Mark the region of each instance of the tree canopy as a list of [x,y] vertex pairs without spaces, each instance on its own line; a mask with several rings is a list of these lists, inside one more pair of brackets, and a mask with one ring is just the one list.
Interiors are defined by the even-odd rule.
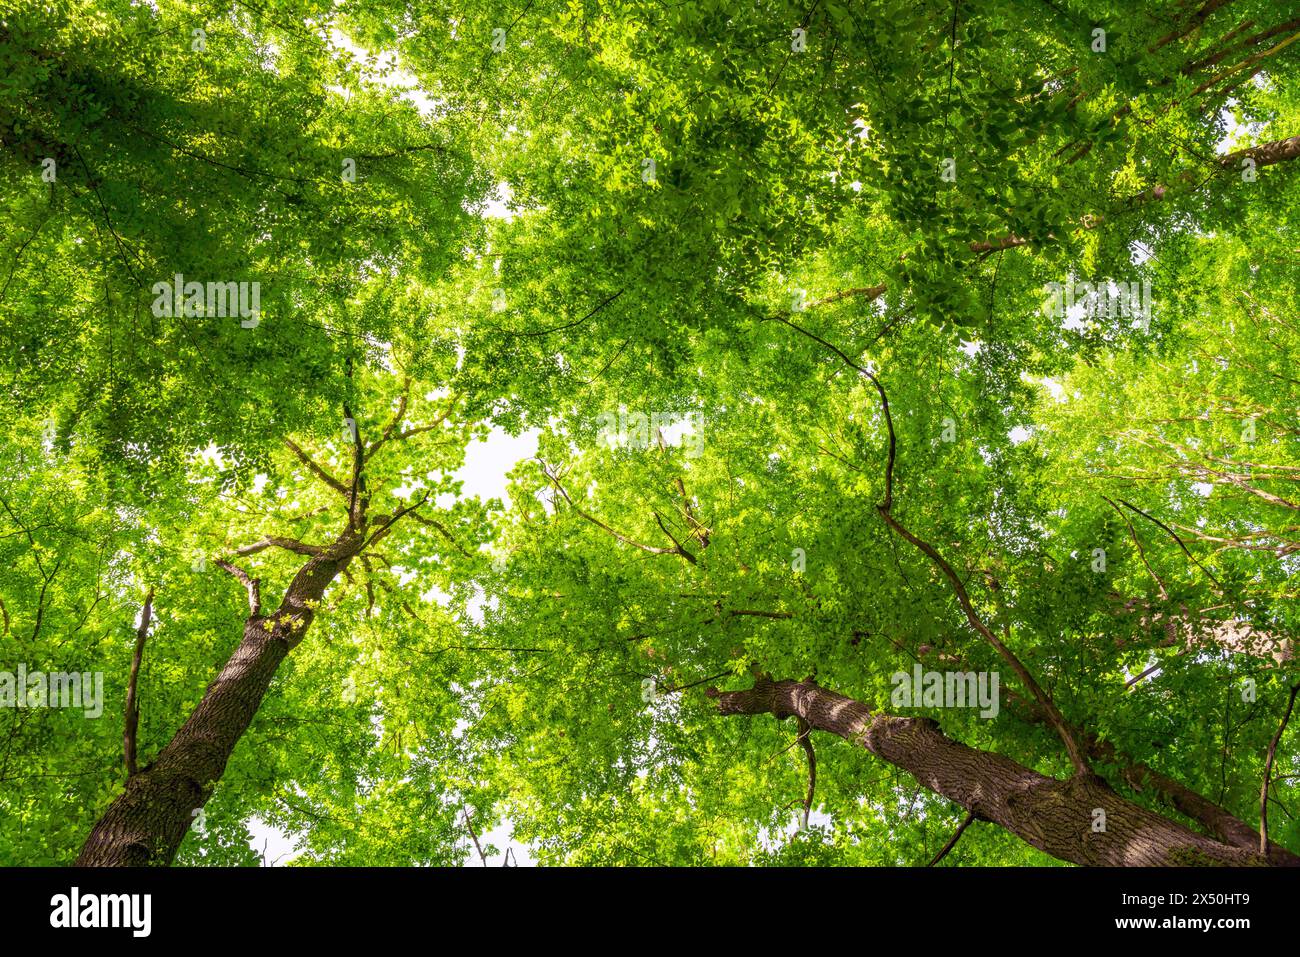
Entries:
[[[281,831],[297,864],[484,864],[511,845],[543,865],[1300,864],[1295,635],[1300,622],[1300,314],[1297,310],[1300,7],[1271,0],[1080,2],[505,0],[8,0],[0,15],[0,642],[0,861],[13,864],[257,864],[249,835]],[[475,493],[474,450],[535,436],[537,453],[509,466],[507,497]],[[18,672],[102,679],[101,710],[65,706]]]

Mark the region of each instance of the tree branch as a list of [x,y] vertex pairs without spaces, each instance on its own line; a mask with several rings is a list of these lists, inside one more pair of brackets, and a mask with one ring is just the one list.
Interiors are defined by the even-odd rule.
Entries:
[[1169,594],[1162,580],[1149,563],[1143,546],[1138,538],[1132,525],[1118,505],[1108,497],[1102,496],[1103,500],[1107,502],[1116,511],[1125,522],[1130,534],[1131,539],[1138,550],[1142,561],[1147,570],[1158,586],[1162,600],[1169,601]]
[[269,536],[260,541],[237,549],[233,554],[237,556],[245,556],[258,553],[272,547],[277,547],[295,553],[308,556],[320,555],[324,551],[321,547],[304,543],[292,538],[277,536]]
[[244,585],[247,591],[250,613],[252,617],[260,614],[261,603],[260,588],[260,580],[252,577],[240,567],[223,560],[217,560],[214,564],[234,577]]
[[1268,748],[1260,799],[1260,854],[1268,855],[1269,850],[1267,812],[1268,792],[1272,783],[1272,770],[1278,746],[1292,714],[1300,684],[1296,684],[1291,688],[1287,708],[1277,730],[1272,739]]
[[1056,706],[1038,684],[1024,665],[983,622],[975,611],[963,584],[952,567],[933,546],[915,536],[892,515],[893,495],[893,475],[896,459],[896,435],[887,395],[878,377],[853,361],[840,349],[818,336],[801,328],[782,316],[774,316],[781,322],[834,352],[846,364],[870,380],[878,392],[888,436],[888,454],[885,472],[885,492],[883,501],[876,509],[890,527],[929,557],[948,579],[971,626],[990,643],[1003,659],[1008,663],[1046,711],[1050,721],[1060,737],[1077,772],[1081,774],[1092,774],[1087,761]]
[[966,815],[950,839],[929,863],[927,866],[934,867],[954,848],[967,827],[975,820],[975,813],[972,811],[968,811]]
[[135,647],[130,671],[126,696],[124,722],[124,757],[128,778],[137,775],[137,734],[139,711],[137,693],[138,676],[152,616],[152,605],[155,592],[151,587],[145,600],[137,633]]
[[365,460],[365,448],[360,435],[360,428],[347,403],[343,403],[344,418],[348,422],[353,446],[353,463],[348,493],[349,503],[348,508],[349,520],[351,527],[360,527],[367,503],[366,499],[357,499],[362,482],[362,472]]
[[[545,462],[539,458],[543,474],[552,483],[575,513],[608,533],[621,542],[651,554],[663,554],[676,555],[684,558],[695,565],[695,557],[684,550],[674,539],[675,548],[667,548],[647,545],[631,539],[578,507]],[[659,527],[663,528],[662,520]]]
[[488,862],[471,822],[466,806],[462,803],[462,811],[465,823],[484,868],[488,866]]
[[331,476],[321,467],[300,447],[290,439],[284,438],[284,443],[313,474],[331,488],[345,497],[349,497],[349,491],[343,483]]
[[1220,595],[1223,595],[1223,587],[1216,577],[1197,560],[1188,549],[1182,539],[1167,525],[1148,513],[1126,501],[1121,499],[1120,504],[1146,518],[1168,533],[1175,541],[1187,557],[1210,578],[1218,590]]
[[458,552],[467,558],[473,558],[474,556],[458,543],[454,537],[450,534],[442,524],[435,520],[417,513],[411,515],[411,518],[427,527],[433,528],[455,547]]
[[[977,750],[948,738],[931,718],[894,716],[878,711],[870,704],[843,696],[808,681],[774,681],[759,675],[750,689],[723,692],[711,687],[707,692],[722,716],[771,714],[779,719],[799,715],[814,729],[834,734],[913,776],[921,785],[1011,832],[1027,843],[1059,859],[1085,865],[1133,866],[1279,863],[1258,855],[1258,849],[1233,846],[1216,841],[1125,799],[1094,775],[1074,775],[1064,780],[1050,778],[994,752]],[[1093,835],[1087,826],[1098,807],[1106,813],[1107,831]]]

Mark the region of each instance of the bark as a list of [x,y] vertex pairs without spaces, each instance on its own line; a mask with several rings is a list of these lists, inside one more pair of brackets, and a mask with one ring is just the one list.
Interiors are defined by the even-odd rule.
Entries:
[[[1082,740],[1095,760],[1115,762],[1124,781],[1137,792],[1150,792],[1159,801],[1201,824],[1216,838],[1226,844],[1249,850],[1258,850],[1258,836],[1248,824],[1197,792],[1141,763],[1135,762],[1116,751],[1111,744],[1085,734]],[[1300,866],[1300,857],[1277,845],[1270,843],[1266,855],[1272,865]]]
[[[1070,731],[1092,761],[1116,766],[1119,775],[1133,791],[1150,795],[1166,807],[1178,812],[1200,824],[1209,835],[1221,842],[1246,849],[1256,849],[1259,842],[1255,829],[1232,813],[1188,787],[1117,750],[1111,742],[1102,740],[1083,729],[1072,725]],[[1047,723],[1047,716],[1035,701],[1023,697],[1008,689],[1003,689],[1017,717],[1027,722]],[[1270,842],[1267,853],[1271,863],[1277,865],[1300,866],[1300,856]],[[944,664],[958,670],[970,670],[968,663],[962,658],[950,655],[937,655]],[[933,650],[924,646],[920,657],[923,662]]]
[[124,758],[128,778],[137,772],[137,733],[139,713],[137,700],[139,671],[142,663],[144,649],[151,621],[154,590],[151,588],[146,598],[141,615],[129,677],[124,712]]
[[76,862],[78,866],[169,866],[187,831],[215,788],[234,749],[251,722],[282,661],[303,638],[326,588],[363,548],[363,533],[350,526],[332,545],[305,563],[290,584],[278,608],[271,615],[251,614],[245,622],[242,639],[191,715],[151,764],[129,778],[122,794],[114,800],[93,828]]
[[1187,22],[1174,31],[1160,38],[1155,44],[1148,48],[1149,52],[1154,52],[1169,44],[1186,37],[1204,24],[1212,13],[1234,1],[1232,0],[1207,0],[1207,2],[1190,17]]
[[1241,159],[1252,158],[1259,168],[1294,159],[1300,155],[1300,134],[1283,140],[1275,141],[1239,150],[1225,156],[1218,160],[1220,166],[1230,170],[1239,169]]
[[[814,728],[842,737],[913,776],[921,785],[973,812],[978,818],[998,824],[1027,843],[1060,860],[1082,865],[1111,866],[1262,865],[1270,862],[1252,850],[1215,841],[1122,798],[1094,774],[1079,774],[1064,780],[1048,777],[995,753],[976,750],[946,737],[931,718],[884,715],[866,704],[822,688],[810,681],[773,681],[759,677],[751,689],[732,692],[709,691],[722,715],[771,714],[779,718],[798,716]],[[1105,831],[1093,831],[1097,809],[1105,812]]]

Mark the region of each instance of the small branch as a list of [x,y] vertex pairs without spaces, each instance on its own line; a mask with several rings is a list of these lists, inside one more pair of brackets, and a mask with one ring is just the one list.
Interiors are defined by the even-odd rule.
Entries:
[[779,315],[772,317],[791,328],[834,352],[847,365],[869,379],[875,387],[881,402],[888,433],[888,457],[885,477],[886,485],[883,507],[887,512],[892,507],[893,497],[893,474],[896,457],[896,438],[891,411],[886,393],[879,379],[869,371],[851,360],[844,352],[824,339],[794,324],[784,317]]
[[895,464],[896,437],[886,394],[880,382],[872,373],[859,369],[871,379],[880,396],[885,422],[889,435],[889,452],[886,468],[884,501],[877,506],[877,511],[891,528],[930,558],[948,580],[971,627],[985,639],[1011,667],[1025,686],[1033,694],[1060,738],[1077,773],[1088,776],[1092,773],[1085,756],[1060,711],[1021,661],[982,620],[975,610],[963,583],[953,568],[932,545],[916,536],[899,522],[892,514],[893,469]]
[[1269,851],[1267,816],[1268,792],[1272,783],[1272,770],[1278,746],[1292,714],[1300,684],[1296,684],[1291,689],[1287,708],[1277,730],[1272,739],[1268,748],[1260,799],[1260,854],[1267,855]]
[[284,438],[284,443],[313,474],[331,488],[345,497],[349,497],[349,490],[339,481],[329,474],[322,468],[300,447],[290,439]]
[[436,430],[442,426],[456,406],[461,394],[458,392],[451,395],[447,407],[433,422],[420,426],[414,426],[408,429],[393,431],[395,427],[400,425],[400,416],[404,414],[405,404],[400,408],[393,421],[380,438],[373,442],[365,454],[367,460],[373,457],[378,450],[386,443],[390,441],[397,442],[404,441],[414,436]]
[[372,457],[375,453],[385,442],[389,440],[393,433],[400,425],[408,407],[411,379],[405,376],[397,408],[392,418],[381,434],[379,438],[374,441],[366,451],[366,458]]
[[1137,536],[1134,528],[1117,503],[1103,495],[1103,500],[1110,504],[1125,522],[1130,534],[1131,539],[1137,548],[1143,563],[1147,570],[1158,586],[1162,600],[1169,601],[1169,595],[1164,583],[1149,563],[1143,546]]
[[1189,550],[1181,538],[1168,526],[1150,514],[1124,500],[1120,500],[1120,504],[1144,517],[1161,528],[1173,538],[1187,557],[1206,574],[1219,590],[1219,594],[1223,595],[1223,586],[1213,574],[1201,564]]
[[411,517],[416,521],[428,527],[434,528],[440,534],[445,538],[464,556],[471,559],[474,556],[461,546],[442,524],[433,519],[424,516],[419,514],[412,514]]
[[465,823],[484,868],[488,866],[488,862],[471,822],[466,806],[462,803],[462,811]]
[[973,811],[968,811],[965,817],[959,825],[953,835],[945,845],[928,864],[927,866],[932,867],[937,865],[955,846],[966,829],[975,820],[975,815]]
[[260,590],[260,580],[250,577],[246,571],[231,563],[221,560],[216,560],[215,565],[234,577],[244,585],[247,591],[251,616],[257,616],[260,612],[261,601]]
[[698,680],[687,684],[659,690],[658,695],[663,696],[680,692],[717,679],[729,675],[730,671],[724,671]]
[[676,553],[687,560],[690,564],[695,565],[697,561],[694,555],[685,549],[667,527],[657,511],[652,511],[657,523],[666,536],[674,543]]
[[697,520],[695,515],[682,478],[678,476],[675,481],[675,486],[683,501],[683,512],[691,528],[692,533],[700,543],[701,549],[707,548],[710,542],[710,530]]
[[831,350],[848,365],[871,380],[878,393],[888,434],[888,454],[885,472],[885,492],[883,502],[877,506],[877,511],[891,528],[929,557],[947,578],[970,625],[987,640],[1016,673],[1038,702],[1064,745],[1076,772],[1083,774],[1091,774],[1087,760],[1056,705],[1042,689],[1019,658],[985,625],[976,612],[961,580],[952,567],[933,546],[914,535],[892,515],[893,493],[893,475],[896,459],[896,436],[887,395],[880,380],[870,372],[855,363],[837,347],[777,315],[778,320]]
[[796,716],[799,734],[797,739],[802,746],[807,758],[808,766],[808,788],[803,804],[802,830],[807,830],[809,825],[809,818],[815,791],[816,773],[816,760],[814,748],[809,736],[812,728],[802,716]]
[[947,578],[970,625],[989,642],[1003,659],[1009,664],[1043,709],[1049,721],[1061,739],[1077,773],[1089,775],[1090,769],[1083,753],[1054,702],[1039,685],[1022,662],[982,621],[975,610],[963,583],[953,568],[933,546],[915,536],[892,516],[883,505],[876,507],[884,520],[899,534],[929,557]]
[[541,330],[517,332],[508,330],[497,330],[500,334],[513,337],[542,337],[577,326],[591,318],[624,295],[627,289],[620,289],[603,300],[587,313],[578,319],[550,328]]
[[137,762],[137,734],[139,711],[137,693],[138,677],[152,616],[152,604],[155,592],[151,587],[145,600],[137,633],[135,646],[126,695],[124,726],[124,757],[128,778],[133,777],[138,773]]
[[[690,563],[695,564],[694,556],[687,552],[674,540],[676,547],[668,548],[647,545],[633,540],[580,509],[575,503],[544,461],[538,459],[542,467],[543,474],[555,487],[573,511],[586,520],[605,531],[621,542],[651,554],[661,554],[676,555],[687,559]],[[660,528],[664,527],[660,520]]]
[[398,509],[364,544],[357,552],[359,554],[366,551],[388,534],[400,519],[420,508],[427,502],[430,493],[427,489],[420,500],[412,504]]

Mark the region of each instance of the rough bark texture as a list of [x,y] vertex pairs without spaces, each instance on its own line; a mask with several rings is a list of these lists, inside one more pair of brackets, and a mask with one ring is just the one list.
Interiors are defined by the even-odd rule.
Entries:
[[[898,717],[874,711],[869,705],[822,688],[810,681],[775,681],[759,677],[752,689],[732,692],[710,691],[722,715],[772,714],[779,718],[799,716],[814,728],[840,736],[914,776],[922,785],[985,819],[1003,827],[1031,845],[1058,859],[1082,865],[1121,866],[1259,865],[1271,863],[1254,851],[1213,840],[1120,797],[1102,779],[1080,774],[1066,780],[1052,779],[1002,756],[970,748],[945,736],[935,721],[922,717]],[[1105,831],[1093,831],[1097,810],[1105,811]]]
[[[1111,742],[1101,740],[1084,729],[1071,725],[1071,732],[1081,744],[1092,761],[1115,765],[1124,782],[1135,791],[1149,794],[1165,806],[1197,822],[1214,838],[1226,844],[1252,850],[1257,848],[1259,841],[1256,830],[1236,816],[1190,788],[1117,750]],[[1024,698],[1004,687],[1002,692],[1018,718],[1033,723],[1046,723],[1046,715],[1035,701]],[[1275,865],[1300,866],[1300,856],[1270,842],[1267,854],[1270,863]],[[928,646],[924,646],[920,656],[923,661],[932,655],[957,670],[971,670],[971,666],[963,659],[949,654],[938,654]]]
[[[1133,791],[1149,793],[1164,805],[1196,821],[1216,839],[1226,844],[1253,851],[1258,849],[1259,839],[1255,829],[1225,809],[1177,781],[1119,752],[1110,742],[1101,740],[1084,730],[1075,728],[1074,732],[1092,760],[1117,765],[1119,774]],[[1272,865],[1300,866],[1300,856],[1271,843],[1266,854]],[[1034,701],[1017,700],[1024,720],[1041,722],[1047,720]]]
[[242,640],[189,718],[152,763],[128,779],[123,793],[111,804],[93,828],[76,862],[77,866],[141,866],[170,864],[183,838],[220,779],[232,752],[251,722],[281,662],[303,638],[325,589],[361,549],[362,534],[350,528],[330,547],[308,561],[296,575],[275,612],[268,616],[255,612],[246,620]]

